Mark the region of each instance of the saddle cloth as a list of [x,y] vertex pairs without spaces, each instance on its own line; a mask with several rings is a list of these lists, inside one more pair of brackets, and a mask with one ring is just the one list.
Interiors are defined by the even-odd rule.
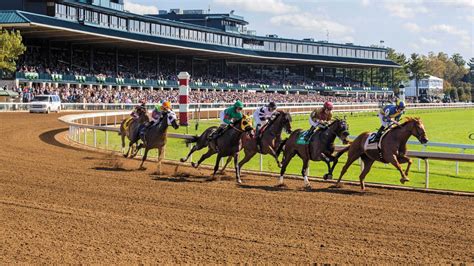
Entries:
[[130,126],[130,124],[133,119],[134,118],[130,117],[126,119],[124,123],[124,127],[125,131],[127,131],[129,126]]
[[391,129],[388,129],[384,131],[378,142],[374,142],[374,137],[375,139],[376,132],[374,132],[370,133],[364,145],[364,150],[380,150],[382,141],[385,136],[390,130]]
[[305,131],[302,131],[299,135],[297,139],[296,144],[300,145],[304,145],[309,144],[310,140],[309,139],[307,140],[305,139],[307,135],[308,133],[309,135],[309,130]]

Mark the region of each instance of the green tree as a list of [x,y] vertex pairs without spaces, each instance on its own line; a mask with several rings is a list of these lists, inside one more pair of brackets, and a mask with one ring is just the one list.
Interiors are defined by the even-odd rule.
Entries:
[[410,78],[415,80],[415,100],[418,101],[419,92],[418,90],[419,84],[419,80],[423,78],[426,74],[426,70],[425,65],[423,60],[418,54],[414,53],[412,53],[408,61],[407,68],[410,72]]
[[22,42],[22,38],[19,31],[14,31],[2,30],[0,33],[0,70],[12,72],[16,70],[16,61],[19,57],[19,56],[23,54],[26,49]]
[[409,78],[407,68],[407,60],[406,56],[402,53],[397,53],[394,49],[390,48],[389,47],[387,57],[394,62],[400,65],[402,67],[400,68],[394,69],[393,76],[393,82],[392,86],[396,89],[397,89],[399,85],[409,80]]
[[466,62],[463,58],[459,53],[456,53],[452,55],[450,59],[459,67],[460,67],[464,68],[466,63]]

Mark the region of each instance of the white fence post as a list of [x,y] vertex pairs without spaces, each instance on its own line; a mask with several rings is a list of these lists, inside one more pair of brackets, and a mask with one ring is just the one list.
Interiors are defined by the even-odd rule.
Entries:
[[260,152],[260,171],[263,171],[263,156]]
[[93,138],[94,146],[96,149],[97,145],[97,140],[96,129],[93,129]]
[[424,159],[425,163],[425,188],[428,189],[429,187],[429,163],[428,159]]

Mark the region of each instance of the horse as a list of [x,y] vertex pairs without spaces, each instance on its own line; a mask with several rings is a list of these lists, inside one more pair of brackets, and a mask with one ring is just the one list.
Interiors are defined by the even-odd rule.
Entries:
[[[279,182],[278,186],[284,186],[283,179],[286,169],[289,163],[294,156],[297,155],[303,160],[302,174],[304,178],[304,183],[306,188],[310,188],[310,185],[307,174],[308,166],[310,160],[315,161],[319,161],[323,160],[327,165],[328,169],[328,173],[324,175],[325,180],[332,177],[332,173],[337,162],[342,153],[333,156],[334,150],[335,150],[334,143],[336,137],[340,138],[345,145],[348,142],[347,137],[349,136],[348,125],[344,119],[337,118],[332,122],[331,122],[325,130],[317,130],[310,139],[308,144],[298,144],[297,142],[299,138],[301,138],[302,129],[295,130],[288,138],[284,140],[278,149],[277,154],[279,154],[283,149],[284,153]],[[331,161],[334,164],[331,166]]]
[[[268,154],[272,155],[275,159],[277,163],[278,167],[281,167],[277,154],[277,150],[281,143],[282,142],[281,137],[282,131],[285,130],[289,134],[291,134],[291,123],[292,119],[290,113],[282,111],[277,111],[272,119],[260,130],[261,132],[260,145],[261,149],[258,149],[256,137],[252,138],[247,135],[243,135],[242,140],[245,156],[242,161],[239,162],[239,168],[241,169],[243,165],[253,158],[255,154],[260,153],[264,155]],[[232,158],[229,156],[221,172],[224,173],[227,166],[230,162]]]
[[[250,133],[253,129],[253,128],[248,117],[244,115],[243,118],[236,121],[229,125],[227,129],[215,140],[208,141],[207,138],[217,127],[208,128],[201,136],[196,136],[189,140],[186,140],[187,143],[197,143],[193,148],[204,145],[208,146],[208,151],[200,157],[197,163],[192,162],[193,168],[198,168],[201,163],[212,155],[217,153],[216,161],[213,173],[211,179],[215,179],[215,176],[218,169],[221,158],[230,156],[234,158],[234,162],[236,173],[236,180],[238,184],[242,183],[240,176],[240,170],[238,162],[239,151],[242,149],[242,135],[245,133]],[[207,141],[203,141],[205,137]],[[185,159],[181,159],[182,163]]]
[[[399,170],[401,177],[400,182],[403,184],[409,180],[408,175],[412,160],[406,156],[406,144],[410,136],[414,136],[423,144],[427,143],[428,141],[424,126],[420,118],[406,118],[406,121],[402,124],[394,127],[382,137],[380,153],[378,149],[370,150],[365,150],[364,146],[371,133],[367,132],[360,134],[350,145],[340,152],[348,151],[348,159],[341,172],[336,186],[341,188],[340,181],[352,163],[359,158],[361,158],[363,162],[363,169],[359,177],[360,181],[361,189],[365,189],[364,179],[370,170],[374,162],[377,161],[385,163],[390,163]],[[408,163],[405,173],[400,164]]]
[[[149,118],[146,112],[139,110],[137,119],[130,117],[123,120],[120,125],[119,134],[121,137],[121,149],[124,157],[127,158],[130,152],[130,150],[133,146],[132,155],[134,155],[129,158],[133,158],[136,154],[136,149],[135,144],[140,139],[133,139],[137,134],[138,129],[143,123],[149,122]],[[125,145],[125,137],[127,137],[129,141],[129,145],[128,149],[126,153],[124,153]]]
[[177,120],[176,114],[172,112],[165,112],[160,121],[156,124],[144,129],[144,133],[139,135],[142,142],[137,148],[137,154],[140,149],[144,147],[145,149],[139,169],[145,169],[143,165],[147,157],[148,151],[151,149],[157,148],[159,153],[158,160],[158,168],[157,173],[161,175],[161,163],[164,156],[164,149],[167,142],[167,131],[169,126],[171,126],[175,129],[178,129],[179,127]]

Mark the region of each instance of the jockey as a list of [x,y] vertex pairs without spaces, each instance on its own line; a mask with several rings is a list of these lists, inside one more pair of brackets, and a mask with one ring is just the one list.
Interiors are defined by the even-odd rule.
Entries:
[[322,108],[315,109],[311,114],[309,120],[311,127],[309,131],[306,135],[305,140],[308,141],[317,129],[323,129],[323,130],[327,128],[327,124],[332,118],[332,114],[333,106],[332,102],[326,101],[323,106]]
[[381,123],[381,127],[380,127],[372,141],[374,142],[379,140],[379,139],[385,130],[393,124],[397,124],[398,125],[405,108],[405,103],[398,99],[395,105],[391,104],[386,106],[381,109],[378,115],[379,118]]
[[135,106],[134,110],[132,111],[131,116],[134,119],[138,119],[141,113],[145,113],[147,112],[146,107],[146,100],[141,100],[139,105]]
[[225,130],[229,124],[231,124],[236,121],[242,119],[243,115],[242,112],[244,105],[240,100],[237,100],[234,104],[234,105],[224,110],[220,113],[220,118],[221,124],[217,130],[212,134],[210,136],[211,139],[217,139]]
[[256,132],[258,136],[259,131],[264,125],[268,123],[268,122],[275,113],[277,107],[275,103],[274,102],[270,102],[269,104],[256,109],[253,115],[256,125]]
[[158,125],[163,119],[165,115],[171,112],[173,112],[171,108],[171,103],[168,101],[164,101],[166,102],[156,104],[152,112],[152,117],[150,122],[145,125],[141,125],[139,129],[139,135],[143,137],[145,133],[146,129],[148,129],[155,125]]

